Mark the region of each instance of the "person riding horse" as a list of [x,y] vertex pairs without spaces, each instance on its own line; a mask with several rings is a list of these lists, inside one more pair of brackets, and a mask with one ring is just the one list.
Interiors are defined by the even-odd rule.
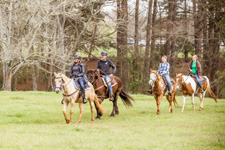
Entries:
[[88,85],[87,77],[86,77],[84,69],[84,65],[82,64],[80,60],[81,58],[81,56],[79,55],[75,55],[74,58],[75,60],[71,67],[70,78],[72,78],[77,81],[79,82],[83,95],[83,103],[86,104],[87,102],[87,101],[85,97],[85,89],[84,82],[86,86],[87,85]]
[[167,57],[165,56],[163,56],[162,59],[162,63],[160,63],[158,71],[158,74],[162,75],[165,79],[169,87],[169,91],[168,93],[171,97],[172,93],[172,85],[170,79],[169,73],[170,65],[167,61]]
[[203,75],[202,74],[201,64],[200,63],[197,59],[197,55],[193,55],[192,58],[192,60],[189,64],[189,69],[188,67],[189,71],[189,74],[193,74],[195,76],[196,80],[200,87],[202,92],[203,92],[202,84],[201,84],[199,76]]
[[[100,74],[102,77],[103,75],[108,85],[110,93],[109,96],[109,100],[112,101],[114,100],[112,88],[111,82],[111,78],[109,77],[112,77],[116,70],[116,67],[115,66],[110,59],[107,58],[107,53],[106,51],[102,51],[101,54],[101,59],[98,61],[96,69],[101,72],[100,73]],[[110,72],[110,68],[111,66],[113,70],[111,74]]]

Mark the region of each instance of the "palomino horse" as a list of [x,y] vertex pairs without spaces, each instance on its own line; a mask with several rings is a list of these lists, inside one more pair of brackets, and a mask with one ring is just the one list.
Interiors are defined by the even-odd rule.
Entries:
[[187,76],[180,73],[181,74],[176,74],[176,78],[177,88],[182,92],[183,96],[183,103],[182,111],[183,113],[185,104],[186,98],[187,94],[188,95],[192,96],[192,101],[193,109],[195,112],[194,99],[194,94],[199,93],[200,101],[200,106],[199,111],[202,111],[203,109],[203,101],[205,96],[206,90],[208,90],[212,98],[217,102],[217,99],[215,95],[212,91],[209,83],[209,79],[205,76],[202,77],[205,78],[206,78],[206,83],[205,81],[202,85],[203,89],[203,92],[202,92],[199,90],[200,88],[191,76]]
[[[75,103],[79,103],[80,113],[78,123],[82,122],[81,121],[82,116],[83,112],[83,104],[82,97],[83,96],[79,97],[79,89],[77,88],[76,87],[73,81],[74,80],[67,77],[61,73],[54,73],[55,77],[55,89],[56,93],[59,93],[61,88],[62,88],[63,92],[63,99],[64,101],[63,106],[64,104],[63,112],[66,122],[67,123],[71,124],[72,122],[72,118],[73,114],[74,106]],[[90,87],[89,89],[85,90],[85,95],[90,104],[91,110],[91,122],[95,121],[94,120],[94,101],[101,113],[103,113],[103,110],[101,106],[98,101],[97,95],[96,95],[93,87],[92,84],[88,83],[88,84]],[[71,105],[70,115],[70,119],[69,121],[66,115],[66,110],[68,106],[69,102]]]
[[[172,93],[172,95],[171,97],[168,93],[168,90],[166,90],[166,85],[165,85],[161,75],[159,75],[157,70],[152,70],[151,68],[150,73],[150,77],[149,84],[151,89],[152,87],[152,93],[154,96],[156,101],[157,107],[157,114],[161,113],[160,112],[159,106],[163,96],[166,95],[166,97],[169,102],[169,113],[172,113],[173,111],[172,106],[172,102],[174,102],[174,104],[177,104],[175,97],[176,93],[176,83],[174,82]],[[170,79],[173,81],[175,81],[172,78]]]
[[[118,115],[119,114],[118,105],[117,107],[117,102],[118,96],[120,96],[123,102],[126,107],[128,106],[128,107],[132,106],[131,100],[134,101],[134,99],[128,94],[123,90],[123,87],[122,82],[118,77],[114,76],[113,78],[115,79],[117,83],[116,85],[112,87],[114,96],[113,104],[113,108],[112,112],[110,116],[114,116],[114,114]],[[96,95],[97,93],[99,100],[100,98],[100,104],[105,100],[103,99],[109,98],[109,94],[106,95],[106,91],[107,87],[106,88],[101,77],[100,76],[98,71],[96,70],[88,70],[87,75],[89,82],[91,82],[93,85],[95,89]],[[96,119],[97,117],[99,120],[102,115],[98,110],[98,109],[96,106],[97,113],[98,111]]]

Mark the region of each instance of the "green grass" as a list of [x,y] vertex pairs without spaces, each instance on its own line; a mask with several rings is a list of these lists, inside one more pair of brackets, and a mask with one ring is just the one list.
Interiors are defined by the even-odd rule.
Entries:
[[[152,96],[140,95],[133,95],[136,101],[133,108],[126,108],[119,98],[118,104],[120,112],[119,116],[109,117],[112,109],[112,104],[106,99],[102,105],[106,112],[101,120],[97,120],[93,123],[91,123],[90,109],[88,103],[84,107],[84,113],[81,124],[77,124],[79,113],[78,104],[76,104],[74,117],[74,123],[70,125],[66,124],[62,112],[62,106],[60,102],[62,98],[61,94],[42,92],[0,92],[1,97],[0,100],[0,149],[80,149],[94,149],[98,150],[107,149],[116,149],[120,150],[129,149],[134,150],[138,149],[142,150],[157,149],[183,149],[187,150],[200,149],[225,149],[225,100],[219,99],[217,105],[211,98],[206,98],[204,102],[204,109],[201,113],[197,110],[193,113],[190,97],[187,99],[184,113],[181,113],[182,97],[176,97],[180,106],[176,107],[172,114],[168,114],[168,102],[164,97],[160,106],[161,114],[156,116],[156,106],[155,101]],[[196,109],[199,109],[199,98],[196,97],[195,102]],[[67,114],[70,113],[68,108]]]

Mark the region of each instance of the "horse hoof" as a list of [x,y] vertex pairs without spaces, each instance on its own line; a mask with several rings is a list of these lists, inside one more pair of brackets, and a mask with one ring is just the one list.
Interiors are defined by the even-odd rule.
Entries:
[[110,117],[114,117],[114,115],[110,115]]
[[72,121],[70,121],[69,124],[72,124]]
[[81,123],[81,121],[76,122],[79,123]]
[[199,111],[202,111],[204,109],[201,107],[200,106]]
[[95,119],[99,119],[100,121],[101,118],[97,116],[96,118],[95,116]]
[[91,120],[91,123],[94,123],[94,120]]
[[69,122],[70,124],[70,120],[66,120],[67,125]]
[[119,112],[118,112],[116,113],[115,114],[115,115],[119,115]]

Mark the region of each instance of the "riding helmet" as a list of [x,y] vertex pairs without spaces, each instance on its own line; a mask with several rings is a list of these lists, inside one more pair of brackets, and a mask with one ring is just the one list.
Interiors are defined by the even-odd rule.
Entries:
[[81,56],[77,54],[77,55],[74,56],[74,59],[81,59]]
[[107,52],[106,51],[102,51],[101,54],[101,56],[107,56]]

